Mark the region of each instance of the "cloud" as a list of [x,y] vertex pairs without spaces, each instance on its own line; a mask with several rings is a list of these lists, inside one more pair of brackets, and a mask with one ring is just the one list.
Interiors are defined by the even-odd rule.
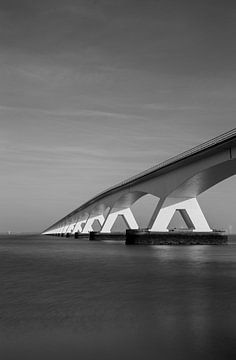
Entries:
[[144,109],[150,110],[167,111],[177,111],[194,110],[198,110],[202,109],[202,107],[195,105],[184,105],[169,103],[152,103],[148,104],[143,104],[142,107]]
[[[10,220],[19,216],[9,204],[14,202],[16,196],[23,199],[18,208],[24,209],[25,198],[30,205],[31,197],[37,197],[37,205],[49,216],[55,209],[49,199],[54,199],[58,203],[59,193],[62,207],[69,208],[75,192],[77,194],[76,203],[88,198],[95,192],[137,173],[235,126],[235,71],[236,55],[234,43],[235,23],[235,5],[231,2],[214,1],[214,7],[211,0],[188,1],[124,0],[44,0],[38,1],[20,0],[0,0],[0,129],[1,195],[5,198]],[[7,217],[3,214],[2,222]]]

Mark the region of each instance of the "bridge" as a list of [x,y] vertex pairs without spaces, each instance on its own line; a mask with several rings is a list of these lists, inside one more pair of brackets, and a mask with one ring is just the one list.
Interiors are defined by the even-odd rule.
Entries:
[[100,233],[110,233],[115,222],[118,216],[122,216],[126,223],[129,229],[139,229],[138,224],[131,210],[131,206],[139,199],[147,194],[151,194],[158,198],[158,202],[153,214],[150,219],[148,226],[149,232],[167,232],[169,223],[177,210],[186,224],[187,228],[195,232],[210,232],[212,231],[201,209],[197,200],[198,195],[220,182],[236,174],[236,128],[230,131],[212,139],[165,161],[118,184],[107,189],[83,204],[73,211],[46,229],[42,234],[45,235],[62,235],[79,233],[83,234],[87,234],[92,231],[94,222],[98,221],[101,227]]

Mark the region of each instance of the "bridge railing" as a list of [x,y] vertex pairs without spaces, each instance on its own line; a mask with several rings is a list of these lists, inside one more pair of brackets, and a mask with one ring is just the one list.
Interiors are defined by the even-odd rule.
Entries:
[[139,173],[136,175],[131,177],[126,180],[119,183],[113,186],[98,194],[96,197],[98,197],[102,195],[119,187],[127,185],[131,182],[132,182],[152,173],[156,171],[166,167],[179,161],[194,155],[200,152],[209,148],[209,149],[226,141],[233,139],[236,135],[236,128],[214,138],[194,147],[175,156],[170,158],[169,159],[154,166],[144,171]]

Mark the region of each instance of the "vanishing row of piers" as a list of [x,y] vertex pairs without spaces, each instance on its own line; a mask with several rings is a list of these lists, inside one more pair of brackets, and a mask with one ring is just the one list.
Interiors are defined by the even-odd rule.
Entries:
[[[76,237],[94,234],[93,224],[96,220],[100,226],[99,236],[112,233],[113,226],[119,216],[123,218],[127,226],[126,241],[135,234],[136,238],[141,234],[145,233],[150,242],[159,235],[159,239],[170,237],[174,239],[180,236],[175,232],[169,232],[169,224],[175,213],[179,212],[185,223],[189,235],[193,240],[193,234],[197,240],[198,235],[206,234],[211,237],[216,235],[210,227],[197,200],[198,195],[220,182],[236,174],[236,129],[232,130],[180,154],[104,191],[82,205],[52,225],[42,233],[43,235],[70,236]],[[134,203],[147,194],[154,195],[157,199],[157,205],[145,230],[140,230],[131,208]]]
[[214,231],[210,233],[208,232],[198,232],[186,231],[180,230],[172,232],[151,232],[147,229],[143,229],[133,230],[129,229],[124,233],[117,232],[109,233],[104,233],[92,231],[87,234],[83,234],[76,232],[73,236],[69,233],[63,234],[58,233],[53,236],[70,238],[72,237],[79,240],[88,240],[94,242],[101,241],[105,242],[110,241],[116,241],[123,242],[127,245],[219,245],[226,244],[228,240],[228,236],[224,232]]
[[[211,230],[201,209],[196,198],[186,200],[175,203],[171,203],[169,198],[168,205],[162,206],[158,203],[160,210],[156,209],[152,217],[149,228],[150,233],[158,231],[164,232],[168,232],[168,226],[176,211],[178,211],[182,217],[188,229],[193,231],[210,232]],[[116,211],[109,211],[106,217],[102,214],[95,216],[89,216],[85,219],[76,221],[75,219],[68,223],[63,224],[60,227],[52,229],[48,232],[52,235],[55,234],[63,236],[68,236],[76,234],[88,234],[94,231],[93,226],[94,222],[97,221],[101,228],[100,233],[103,234],[111,233],[114,225],[118,217],[121,216],[129,229],[138,230],[139,226],[130,208],[126,208]]]

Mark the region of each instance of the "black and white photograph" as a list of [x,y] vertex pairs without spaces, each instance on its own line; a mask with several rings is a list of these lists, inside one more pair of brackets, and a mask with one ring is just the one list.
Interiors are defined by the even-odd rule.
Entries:
[[0,0],[0,360],[236,360],[236,2],[232,0]]

